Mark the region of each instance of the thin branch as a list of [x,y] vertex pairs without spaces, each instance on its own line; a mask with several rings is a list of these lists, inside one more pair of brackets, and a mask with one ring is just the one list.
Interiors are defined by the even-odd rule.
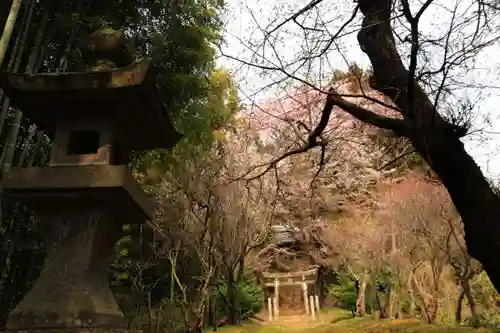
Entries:
[[346,26],[352,22],[355,18],[359,10],[359,6],[357,4],[352,14],[347,21],[343,23],[343,24],[335,34],[331,36],[330,40],[327,43],[318,56],[322,55],[327,52],[335,40],[339,37],[340,33],[344,30]]
[[305,6],[303,8],[296,12],[292,15],[276,26],[275,28],[268,32],[268,36],[269,35],[273,33],[277,30],[279,29],[287,23],[291,21],[293,21],[297,23],[296,20],[299,16],[314,8],[316,6],[320,4],[324,0],[313,0]]
[[415,153],[416,151],[415,149],[411,149],[399,155],[390,161],[386,163],[377,169],[379,171],[384,169],[393,164],[402,158],[411,154]]

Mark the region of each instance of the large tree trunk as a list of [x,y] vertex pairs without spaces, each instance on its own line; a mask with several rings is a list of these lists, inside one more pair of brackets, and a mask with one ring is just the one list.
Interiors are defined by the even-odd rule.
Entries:
[[461,216],[464,225],[466,245],[471,255],[482,263],[496,289],[500,291],[500,265],[496,259],[500,249],[500,200],[492,190],[477,164],[466,152],[460,138],[464,134],[461,129],[447,122],[437,113],[429,97],[416,81],[411,78],[398,53],[391,26],[392,0],[359,0],[358,5],[364,17],[358,40],[362,49],[368,56],[373,67],[373,75],[370,81],[372,87],[390,97],[399,108],[404,118],[403,122],[383,120],[364,114],[363,120],[381,127],[394,129],[398,134],[409,137],[415,148],[439,177],[448,191],[454,204]]

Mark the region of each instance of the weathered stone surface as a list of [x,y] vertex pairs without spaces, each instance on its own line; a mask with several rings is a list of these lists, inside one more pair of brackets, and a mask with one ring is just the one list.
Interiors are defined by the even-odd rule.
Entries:
[[82,44],[80,48],[85,62],[91,70],[99,70],[107,68],[111,68],[122,67],[130,64],[133,59],[132,53],[130,51],[130,43],[127,42],[127,39],[123,31],[110,28],[103,28],[92,33]]
[[51,158],[49,164],[50,166],[91,165],[105,165],[114,164],[114,139],[111,119],[102,118],[100,119],[81,119],[77,120],[73,119],[64,119],[57,122],[54,137],[54,141],[51,148]]
[[92,165],[90,166],[66,166],[35,168],[12,168],[2,181],[3,193],[19,200],[39,212],[50,211],[55,212],[64,207],[72,207],[76,208],[96,206],[105,209],[122,223],[142,223],[146,220],[152,219],[154,215],[154,206],[150,199],[130,173],[129,167],[123,165],[119,166],[111,165]]
[[121,223],[111,218],[107,212],[94,207],[77,209],[73,207],[62,207],[56,212],[38,212],[38,216],[46,233],[46,259],[40,276],[33,287],[8,318],[7,326],[9,329],[66,327],[71,328],[97,327],[124,328],[125,324],[124,318],[109,287],[107,272],[108,263],[113,246],[121,234]]
[[[142,59],[142,60],[124,67],[96,72],[75,72],[30,74],[22,73],[2,72],[2,89],[6,90],[7,94],[14,94],[14,99],[17,94],[24,92],[27,93],[34,93],[39,92],[50,93],[63,91],[72,93],[76,95],[91,91],[99,94],[86,97],[96,103],[96,99],[112,99],[114,92],[110,91],[101,91],[107,89],[117,89],[138,86],[150,83],[156,78],[157,72],[153,66],[150,59]],[[61,94],[59,97],[66,100],[72,97],[71,95],[66,97]]]
[[128,155],[131,150],[147,150],[157,148],[172,148],[183,136],[176,131],[161,101],[156,83],[157,72],[148,58],[126,67],[98,72],[74,73],[49,73],[32,75],[2,72],[0,76],[0,87],[11,99],[12,105],[22,110],[26,116],[50,136],[55,130],[58,121],[63,119],[78,121],[93,119],[97,121],[101,118],[111,119],[113,126],[112,130],[116,143],[116,164],[126,164]]
[[110,29],[103,29],[90,36],[83,51],[90,72],[43,74],[30,75],[4,72],[0,74],[0,87],[11,100],[12,106],[20,108],[28,118],[55,141],[49,168],[14,168],[2,178],[3,193],[19,200],[34,210],[46,234],[46,259],[40,276],[30,291],[8,317],[7,325],[9,332],[44,333],[76,332],[81,333],[125,333],[125,320],[110,289],[107,275],[108,261],[114,245],[122,233],[122,224],[137,223],[153,218],[154,208],[148,197],[133,178],[127,165],[129,153],[133,150],[147,150],[157,148],[172,148],[182,137],[174,128],[160,98],[156,84],[157,70],[148,59],[130,65],[132,58],[126,47],[124,33]]

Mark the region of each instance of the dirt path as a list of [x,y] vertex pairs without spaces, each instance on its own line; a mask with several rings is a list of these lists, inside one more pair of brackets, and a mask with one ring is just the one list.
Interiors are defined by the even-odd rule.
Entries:
[[278,323],[270,322],[266,316],[265,318],[263,313],[257,316],[258,319],[255,320],[254,323],[260,323],[260,325],[270,325],[277,324],[281,326],[284,326],[295,329],[299,329],[313,327],[323,324],[324,322],[320,316],[316,321],[313,321],[311,317],[305,314],[280,314]]
[[318,321],[314,322],[310,316],[297,314],[299,315],[291,315],[281,316],[278,323],[281,325],[286,326],[292,328],[303,328],[312,327],[317,325],[321,323]]

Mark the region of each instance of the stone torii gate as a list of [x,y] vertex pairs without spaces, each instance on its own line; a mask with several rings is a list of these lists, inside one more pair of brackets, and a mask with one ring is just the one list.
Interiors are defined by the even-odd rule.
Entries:
[[319,311],[319,298],[315,291],[316,291],[315,285],[317,280],[318,268],[316,267],[311,269],[302,271],[282,273],[263,272],[264,284],[267,287],[273,287],[274,291],[274,297],[268,299],[268,306],[269,320],[277,322],[279,317],[279,297],[280,295],[279,290],[280,286],[300,287],[302,290],[302,295],[304,307],[306,314],[311,316],[313,320],[315,320],[317,311]]

